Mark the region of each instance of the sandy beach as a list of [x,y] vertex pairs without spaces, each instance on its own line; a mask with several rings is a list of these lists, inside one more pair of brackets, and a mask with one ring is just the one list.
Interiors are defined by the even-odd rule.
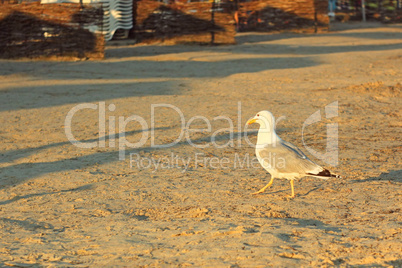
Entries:
[[[128,42],[110,42],[106,48],[106,59],[98,61],[0,61],[0,261],[0,267],[183,267],[402,267],[402,111],[402,25],[366,24],[335,24],[327,34],[281,34],[239,33],[233,46],[132,45]],[[246,121],[261,110],[270,110],[277,119],[277,132],[281,138],[296,145],[314,161],[340,175],[342,179],[322,180],[308,177],[295,182],[296,197],[291,200],[289,181],[280,178],[263,194],[251,195],[270,181],[270,176],[262,167],[253,163],[257,125],[246,127]],[[326,153],[328,124],[337,128],[337,165],[319,159],[311,151]],[[336,106],[337,116],[325,116],[329,105]],[[322,116],[313,124],[305,124],[313,114]],[[74,145],[68,135],[69,132],[77,141]]]

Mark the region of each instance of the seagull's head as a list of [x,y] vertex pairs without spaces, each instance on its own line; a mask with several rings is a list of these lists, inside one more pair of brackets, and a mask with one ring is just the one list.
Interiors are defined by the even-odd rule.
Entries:
[[271,112],[267,111],[259,111],[254,117],[247,121],[248,126],[249,125],[255,123],[256,123],[260,124],[260,128],[269,129],[273,129],[274,127],[275,118],[274,117]]

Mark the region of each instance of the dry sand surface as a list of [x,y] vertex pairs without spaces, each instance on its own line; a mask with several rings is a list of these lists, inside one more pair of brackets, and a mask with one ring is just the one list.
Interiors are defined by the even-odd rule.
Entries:
[[[0,61],[0,110],[0,266],[43,267],[155,266],[258,267],[363,266],[402,267],[402,209],[401,131],[402,25],[367,25],[337,29],[327,34],[310,35],[294,34],[239,34],[237,46],[225,46],[109,45],[106,60],[68,62]],[[245,121],[263,109],[269,110],[278,118],[277,131],[282,138],[297,145],[313,160],[344,178],[327,180],[305,178],[295,183],[296,198],[289,199],[290,188],[288,180],[276,180],[272,188],[257,196],[251,194],[269,182],[269,174],[257,164],[253,166],[254,148],[246,143],[245,132],[253,143],[256,139],[255,126],[246,131]],[[327,124],[338,124],[339,165],[332,167],[308,152],[307,147],[325,153]],[[70,143],[65,134],[65,118],[71,109],[80,103],[92,103],[96,109],[81,109],[72,116],[71,132],[78,141],[99,142],[95,148],[80,148]],[[133,121],[124,126],[120,119],[141,117],[144,127],[151,127],[151,108],[153,104],[168,104],[178,108],[155,107],[153,141],[151,131],[142,131],[140,123]],[[145,141],[141,148],[125,148],[126,160],[119,160],[119,145],[123,145],[123,138],[132,143]],[[302,132],[304,122],[318,110],[322,121],[305,127],[303,147]],[[99,111],[106,104],[106,133],[99,133]],[[325,106],[339,104],[338,116],[325,118]],[[166,148],[154,148],[151,143],[164,144],[173,142],[182,135],[179,143]],[[178,111],[182,111],[188,130],[182,130]],[[120,140],[110,138],[109,123]],[[209,131],[203,117],[212,123]],[[160,164],[156,170],[150,159]],[[186,137],[200,148],[190,145]],[[205,129],[197,133],[190,129]]]

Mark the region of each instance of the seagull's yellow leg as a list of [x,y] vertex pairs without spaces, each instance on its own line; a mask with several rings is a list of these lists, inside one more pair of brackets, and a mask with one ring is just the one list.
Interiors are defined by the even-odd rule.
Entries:
[[258,194],[262,193],[269,187],[273,184],[274,177],[271,176],[271,179],[269,183],[261,189],[258,191],[252,194]]
[[294,181],[292,178],[290,181],[291,189],[291,191],[292,193],[290,197],[293,198],[295,197],[294,190]]

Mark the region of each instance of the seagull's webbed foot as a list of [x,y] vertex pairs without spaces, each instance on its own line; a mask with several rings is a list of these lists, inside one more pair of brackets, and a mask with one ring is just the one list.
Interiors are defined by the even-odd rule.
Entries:
[[263,188],[258,191],[251,194],[256,195],[264,192],[266,190]]
[[274,177],[272,177],[269,183],[258,191],[253,193],[253,195],[255,195],[265,192],[265,190],[273,184]]

